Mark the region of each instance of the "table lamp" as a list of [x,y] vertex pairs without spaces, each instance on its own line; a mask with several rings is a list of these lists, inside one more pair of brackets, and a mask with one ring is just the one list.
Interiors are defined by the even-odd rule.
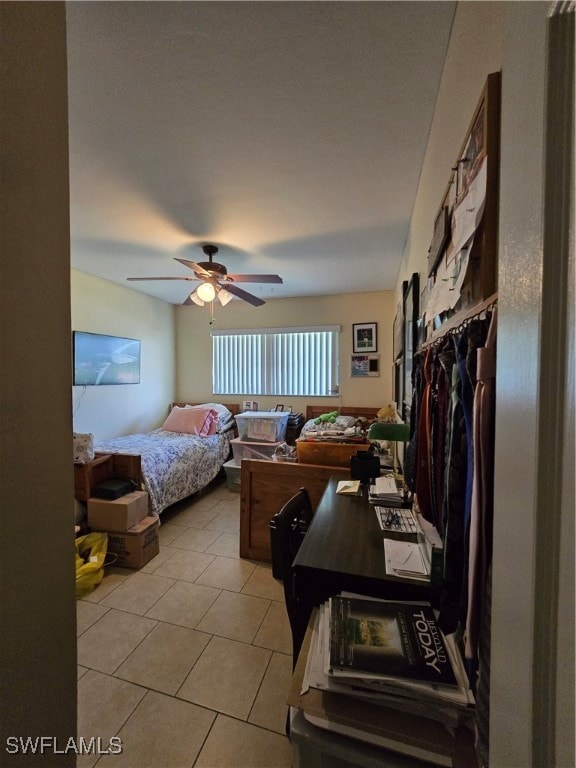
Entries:
[[409,425],[403,422],[389,422],[377,421],[372,424],[368,430],[367,439],[370,441],[386,441],[392,443],[393,465],[394,476],[398,476],[397,445],[398,442],[408,442],[410,435],[410,429]]

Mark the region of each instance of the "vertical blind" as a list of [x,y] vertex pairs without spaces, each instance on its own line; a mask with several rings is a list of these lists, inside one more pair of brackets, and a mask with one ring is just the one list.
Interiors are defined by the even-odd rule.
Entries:
[[213,394],[287,395],[298,396],[335,396],[339,390],[339,340],[340,326],[301,327],[212,331],[213,347]]

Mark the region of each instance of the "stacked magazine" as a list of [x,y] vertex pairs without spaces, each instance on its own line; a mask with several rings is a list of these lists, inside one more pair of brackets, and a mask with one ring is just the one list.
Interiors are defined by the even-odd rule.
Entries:
[[474,709],[474,702],[460,653],[451,637],[443,635],[437,624],[433,610],[429,604],[378,600],[357,595],[339,595],[332,598],[319,608],[313,630],[304,681],[305,686],[353,697],[444,723],[451,732],[461,723],[468,721]]
[[373,484],[369,487],[369,500],[371,503],[386,507],[398,507],[402,506],[404,500],[401,492],[398,488],[393,476],[391,475],[381,475],[375,479]]

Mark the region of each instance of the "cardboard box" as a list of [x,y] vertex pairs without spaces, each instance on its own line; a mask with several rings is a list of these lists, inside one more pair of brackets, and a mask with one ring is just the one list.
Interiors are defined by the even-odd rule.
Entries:
[[122,532],[128,530],[148,516],[148,494],[143,491],[134,491],[115,499],[105,499],[93,497],[89,498],[87,504],[87,520],[89,526],[92,530]]
[[108,532],[108,551],[117,555],[116,565],[128,568],[139,569],[151,560],[159,551],[159,521],[157,517],[148,516],[128,530],[123,532]]

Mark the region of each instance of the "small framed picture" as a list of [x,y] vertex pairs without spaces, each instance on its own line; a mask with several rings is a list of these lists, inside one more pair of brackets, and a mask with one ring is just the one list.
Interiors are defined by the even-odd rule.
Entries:
[[417,349],[418,338],[417,333],[418,332],[417,323],[419,315],[418,303],[419,297],[419,273],[413,273],[411,278],[404,293],[403,301],[404,323],[404,353],[403,357],[404,369],[404,375],[403,390],[404,400],[407,405],[411,405],[412,395],[412,379],[413,359]]
[[284,410],[284,405],[282,404],[277,404],[274,410],[277,412],[283,412]]
[[474,118],[472,127],[467,137],[462,155],[458,162],[457,183],[457,202],[461,201],[469,191],[471,183],[477,175],[486,155],[486,144],[487,122],[485,103],[485,96],[483,95]]
[[353,324],[353,353],[364,353],[377,352],[377,323],[371,323]]
[[367,355],[359,354],[353,354],[351,357],[351,377],[376,377],[380,375],[379,370],[379,355],[371,354]]

